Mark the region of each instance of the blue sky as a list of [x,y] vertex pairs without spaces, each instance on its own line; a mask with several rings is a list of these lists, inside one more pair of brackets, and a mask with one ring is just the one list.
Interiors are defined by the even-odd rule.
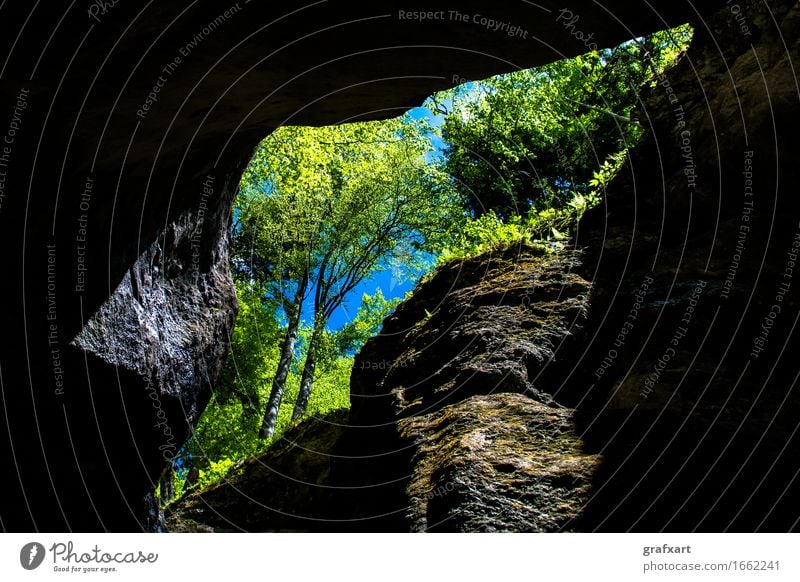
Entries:
[[[426,119],[430,122],[431,126],[437,128],[441,127],[444,122],[444,115],[435,115],[428,109],[423,107],[412,108],[408,113],[412,119]],[[437,153],[444,149],[446,143],[439,135],[431,134],[429,138],[436,151],[431,155],[436,156],[441,154]],[[442,103],[447,107],[451,106],[451,100],[447,100]]]
[[[379,288],[386,299],[391,299],[404,296],[406,292],[413,289],[415,282],[410,280],[400,281],[389,269],[377,273],[370,279],[363,281],[350,292],[341,306],[336,309],[328,323],[328,329],[337,330],[352,320],[355,316],[361,301],[363,294],[373,295]],[[312,297],[305,302],[303,310],[304,314],[304,320],[308,323],[313,313],[313,290]]]

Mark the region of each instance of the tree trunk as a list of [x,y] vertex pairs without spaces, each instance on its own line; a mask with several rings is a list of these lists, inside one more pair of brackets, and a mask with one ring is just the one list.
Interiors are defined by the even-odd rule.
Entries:
[[273,436],[282,399],[288,375],[294,355],[294,350],[298,334],[300,309],[295,309],[287,325],[287,330],[282,347],[281,354],[276,372],[274,376],[271,390],[267,406],[259,434],[260,438],[267,439]]
[[174,480],[174,471],[172,463],[170,463],[165,469],[161,476],[160,483],[160,501],[162,507],[171,501],[175,497]]
[[260,439],[269,439],[274,435],[279,411],[289,372],[294,355],[294,351],[299,329],[302,303],[307,283],[307,276],[299,287],[294,302],[288,315],[287,329],[281,350],[281,354],[276,372],[274,376],[268,403],[259,433]]
[[301,380],[299,393],[293,410],[292,421],[296,421],[304,416],[306,412],[313,384],[316,365],[316,352],[319,335],[324,327],[324,325],[317,324],[313,332],[308,348],[302,375]]
[[199,478],[199,469],[196,465],[192,465],[188,471],[184,486],[184,491],[187,491],[191,488],[198,482]]

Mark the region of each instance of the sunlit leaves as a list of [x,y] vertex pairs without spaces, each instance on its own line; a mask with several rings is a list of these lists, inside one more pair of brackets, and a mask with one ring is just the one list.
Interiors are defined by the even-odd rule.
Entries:
[[454,178],[475,217],[492,210],[502,219],[525,214],[532,208],[539,210],[563,206],[576,192],[585,194],[594,171],[610,156],[635,144],[645,132],[633,117],[642,88],[655,83],[657,78],[687,48],[692,31],[687,25],[622,44],[616,48],[597,51],[537,68],[494,77],[485,81],[465,85],[437,98],[436,102],[451,101],[450,112],[445,118],[442,134],[448,144],[445,167]]
[[280,288],[284,296],[303,271],[309,271],[313,284],[329,295],[322,300],[324,311],[331,312],[356,281],[379,269],[413,262],[415,254],[423,248],[428,235],[446,229],[460,209],[460,204],[451,187],[451,182],[438,167],[429,163],[426,157],[433,150],[428,135],[431,131],[426,121],[405,117],[392,120],[316,128],[304,127],[281,127],[260,144],[242,180],[234,248],[243,270],[254,278],[264,280],[267,287]]

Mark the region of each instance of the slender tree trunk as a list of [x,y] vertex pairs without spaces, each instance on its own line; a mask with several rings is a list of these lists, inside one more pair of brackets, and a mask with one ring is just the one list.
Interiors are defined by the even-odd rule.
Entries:
[[276,372],[274,376],[271,390],[267,406],[259,434],[260,438],[267,439],[273,436],[282,399],[288,375],[294,355],[294,349],[298,335],[299,323],[299,309],[295,309],[288,323],[286,335],[283,342],[281,354]]
[[305,415],[312,389],[316,365],[316,354],[317,344],[324,325],[317,323],[314,328],[307,352],[301,380],[299,393],[293,410],[292,421],[296,421]]
[[276,372],[274,376],[271,390],[266,410],[259,433],[260,439],[268,439],[273,437],[277,422],[278,414],[294,354],[294,350],[299,331],[302,301],[307,283],[307,275],[299,287],[294,302],[288,315],[287,329],[281,350],[281,354]]
[[171,501],[175,497],[174,480],[174,470],[171,462],[165,469],[161,476],[160,483],[160,499],[162,507]]
[[197,483],[199,479],[199,469],[196,465],[192,465],[188,471],[184,486],[184,491],[187,491]]

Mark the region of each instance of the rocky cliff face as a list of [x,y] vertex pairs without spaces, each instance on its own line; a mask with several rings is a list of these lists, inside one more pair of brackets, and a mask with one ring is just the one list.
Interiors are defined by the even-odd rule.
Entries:
[[332,454],[347,425],[347,411],[340,411],[318,418],[310,419],[287,431],[282,437],[266,454],[248,460],[235,467],[226,480],[205,490],[189,492],[180,500],[167,509],[166,527],[174,532],[301,531],[334,531],[351,528],[346,508],[340,504],[341,498],[330,477],[336,457]]
[[[573,272],[578,260],[574,253],[552,253],[543,247],[514,247],[444,266],[427,282],[415,290],[413,300],[400,305],[384,322],[380,336],[369,341],[357,356],[351,390],[353,421],[397,420],[431,412],[451,402],[476,394],[486,394],[487,386],[496,391],[526,394],[545,403],[575,401],[581,397],[552,387],[551,375],[561,375],[554,369],[561,363],[555,354],[579,336],[585,319],[589,283]],[[387,341],[393,345],[392,353],[385,352]]]
[[446,265],[425,283],[385,321],[381,334],[369,341],[357,357],[352,380],[352,410],[346,426],[328,419],[307,422],[286,434],[278,446],[234,471],[228,482],[184,498],[172,508],[169,528],[185,531],[367,530],[508,531],[550,531],[566,525],[588,501],[593,474],[601,464],[599,456],[586,450],[580,438],[574,410],[558,403],[585,401],[586,394],[571,393],[557,380],[570,365],[563,353],[572,353],[583,339],[589,284],[571,270],[578,263],[574,252],[523,246]]
[[[552,252],[542,248],[517,247],[444,266],[384,323],[381,334],[368,342],[356,358],[351,384],[351,429],[345,447],[371,456],[344,464],[353,475],[372,474],[371,486],[362,495],[363,511],[376,517],[391,508],[396,522],[386,526],[418,530],[540,531],[559,527],[584,503],[597,458],[583,450],[569,407],[591,397],[584,387],[565,382],[571,363],[570,355],[584,340],[589,283],[574,272],[580,256],[570,251]],[[395,507],[386,507],[386,499],[394,499]],[[555,451],[565,455],[555,463]]]
[[[698,25],[691,53],[644,98],[639,116],[651,132],[609,188],[606,201],[583,218],[574,250],[552,254],[524,247],[449,265],[429,280],[385,322],[383,331],[360,352],[353,375],[351,424],[330,450],[339,457],[326,482],[342,487],[337,504],[359,518],[358,529],[474,531],[559,531],[564,530],[783,531],[797,528],[798,416],[797,378],[798,260],[800,249],[798,143],[800,91],[792,67],[800,52],[800,9],[796,3],[743,2],[725,7]],[[270,529],[266,519],[256,527]]]
[[623,175],[610,187],[606,203],[585,217],[579,239],[588,251],[582,273],[594,281],[589,324],[596,338],[582,360],[591,373],[587,379],[609,395],[598,424],[597,446],[604,452],[605,465],[584,527],[692,530],[784,530],[796,527],[797,514],[788,504],[800,459],[794,454],[797,364],[789,356],[797,347],[798,288],[794,263],[800,246],[800,209],[793,193],[800,178],[797,166],[798,87],[791,68],[800,53],[798,4],[764,5],[748,1],[721,10],[696,31],[696,39],[688,56],[646,97],[640,117],[651,125],[652,135],[634,153]]

